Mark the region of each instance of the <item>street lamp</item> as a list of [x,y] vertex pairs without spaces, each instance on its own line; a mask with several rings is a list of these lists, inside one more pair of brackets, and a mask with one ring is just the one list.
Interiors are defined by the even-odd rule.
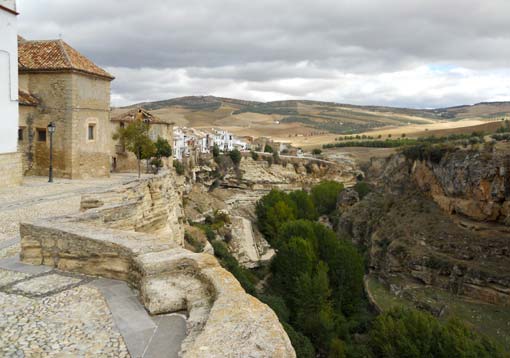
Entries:
[[50,147],[49,176],[49,182],[52,183],[53,181],[53,134],[56,130],[56,126],[54,122],[50,122],[47,127],[50,137]]

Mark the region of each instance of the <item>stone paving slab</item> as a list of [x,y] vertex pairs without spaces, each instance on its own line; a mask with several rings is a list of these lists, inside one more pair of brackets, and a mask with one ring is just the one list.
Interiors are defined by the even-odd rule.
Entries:
[[21,280],[25,279],[30,276],[29,275],[24,273],[0,269],[0,288],[3,286],[8,285]]
[[185,316],[180,314],[162,315],[151,317],[147,312],[138,299],[137,292],[129,287],[125,282],[106,279],[99,279],[88,284],[99,289],[106,299],[112,313],[115,324],[124,338],[131,357],[136,358],[157,358],[161,357],[170,358],[177,358],[182,342],[186,336],[186,320]]
[[38,295],[42,296],[51,292],[60,290],[72,285],[74,285],[82,281],[82,278],[78,278],[60,275],[55,273],[39,276],[27,279],[12,286],[11,288],[13,291],[17,291],[24,294],[33,295]]
[[29,265],[21,263],[19,259],[19,255],[14,255],[16,256],[0,259],[0,269],[3,269],[13,271],[21,272],[33,275],[38,274],[45,273],[51,271],[52,269],[51,267],[43,266],[39,266]]

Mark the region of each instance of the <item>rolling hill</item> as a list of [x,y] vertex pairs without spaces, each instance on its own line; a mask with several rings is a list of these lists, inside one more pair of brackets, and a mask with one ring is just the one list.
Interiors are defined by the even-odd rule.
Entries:
[[408,134],[425,130],[421,126],[430,130],[476,125],[510,115],[510,102],[477,103],[479,104],[436,109],[418,109],[375,106],[362,106],[319,101],[297,100],[266,102],[259,102],[210,96],[190,96],[160,101],[139,103],[126,107],[113,109],[114,115],[138,106],[152,112],[159,117],[173,121],[177,126],[202,127],[221,127],[239,135],[268,136],[281,140],[287,139],[301,146],[305,140],[313,144],[330,140],[337,135],[353,134],[380,131],[394,131]]

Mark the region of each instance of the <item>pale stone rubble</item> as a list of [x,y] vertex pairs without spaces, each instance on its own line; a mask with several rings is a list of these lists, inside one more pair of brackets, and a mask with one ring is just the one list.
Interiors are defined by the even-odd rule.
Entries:
[[296,357],[290,341],[273,310],[246,293],[232,275],[221,267],[212,255],[193,253],[181,248],[183,232],[180,223],[182,204],[173,186],[173,175],[164,174],[119,188],[113,192],[83,198],[82,209],[91,208],[82,214],[48,220],[43,220],[21,224],[21,260],[26,263],[54,266],[60,270],[124,280],[139,290],[141,301],[151,314],[179,311],[184,309],[188,311],[188,336],[182,344],[182,357]]

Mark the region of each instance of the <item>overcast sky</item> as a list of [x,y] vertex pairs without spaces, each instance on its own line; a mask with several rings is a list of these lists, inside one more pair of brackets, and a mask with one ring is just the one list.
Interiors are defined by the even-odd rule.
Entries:
[[144,0],[18,0],[20,33],[29,39],[48,39],[61,37],[72,46],[117,77],[112,84],[112,105],[120,105],[191,95],[213,95],[263,101],[287,99],[311,99],[346,103],[420,107],[427,108],[490,101],[510,100],[510,0]]

